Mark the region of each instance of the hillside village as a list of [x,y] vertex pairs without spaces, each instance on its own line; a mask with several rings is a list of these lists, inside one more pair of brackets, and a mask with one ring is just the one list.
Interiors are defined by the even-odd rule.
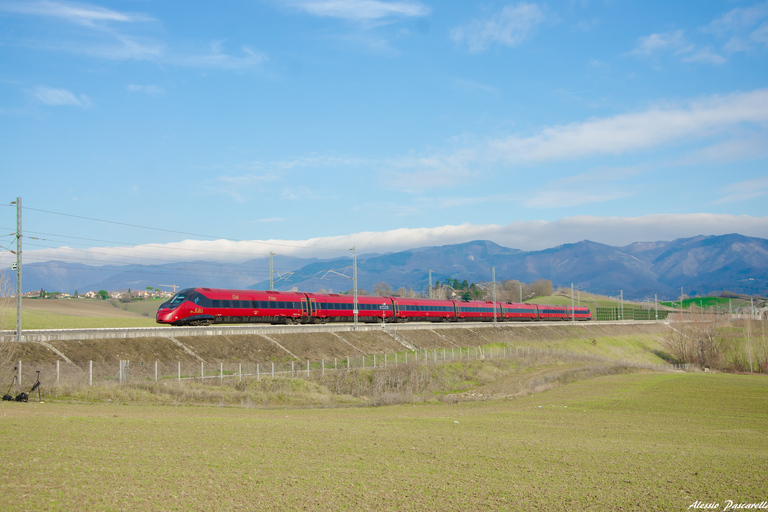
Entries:
[[93,290],[83,293],[76,292],[73,294],[61,292],[47,292],[41,289],[27,292],[22,295],[24,298],[37,299],[104,299],[116,299],[125,302],[129,302],[133,300],[168,299],[174,295],[174,292],[155,288],[149,288],[144,290],[130,290],[108,291],[104,290],[94,291]]

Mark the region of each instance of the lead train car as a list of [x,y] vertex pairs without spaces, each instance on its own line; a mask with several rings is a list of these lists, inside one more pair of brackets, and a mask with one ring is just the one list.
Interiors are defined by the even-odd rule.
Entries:
[[[349,295],[247,290],[234,290],[203,288],[189,288],[181,291],[159,307],[155,318],[158,323],[177,325],[209,325],[213,323],[266,323],[277,324],[343,322],[353,321],[354,298]],[[588,308],[526,304],[504,303],[485,301],[466,301],[370,296],[358,296],[358,319],[363,322],[448,321],[493,321],[494,315],[498,321],[543,320],[591,320],[591,313]]]

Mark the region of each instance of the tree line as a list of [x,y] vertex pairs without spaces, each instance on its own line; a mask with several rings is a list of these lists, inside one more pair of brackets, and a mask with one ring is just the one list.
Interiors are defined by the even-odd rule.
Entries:
[[[364,288],[358,288],[358,295],[393,296],[408,298],[422,298],[468,300],[493,300],[493,283],[486,281],[476,283],[463,280],[449,278],[441,281],[437,280],[430,291],[428,285],[422,292],[417,292],[411,287],[400,287],[395,290],[389,283],[383,282],[375,283],[371,294]],[[527,284],[517,280],[505,280],[496,282],[496,300],[500,302],[523,302],[535,297],[550,296],[554,294],[555,290],[552,282],[546,279],[540,279]],[[316,293],[333,293],[328,290],[322,289]],[[346,294],[353,295],[353,290],[349,289]]]

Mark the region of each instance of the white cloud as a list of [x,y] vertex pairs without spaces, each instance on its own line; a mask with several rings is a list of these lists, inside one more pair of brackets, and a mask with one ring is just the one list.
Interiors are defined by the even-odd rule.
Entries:
[[38,101],[44,104],[54,106],[73,106],[86,107],[91,105],[92,103],[88,97],[84,95],[77,96],[66,89],[55,88],[46,86],[38,86],[29,91],[32,96]]
[[656,33],[638,38],[638,42],[637,46],[631,53],[637,55],[649,56],[660,51],[671,51],[676,54],[691,52],[696,47],[685,39],[682,29],[664,33]]
[[466,91],[470,92],[479,91],[491,94],[496,95],[500,92],[497,87],[486,85],[475,81],[458,78],[455,80],[455,84],[460,88]]
[[682,141],[701,139],[721,132],[740,124],[768,122],[768,88],[755,91],[710,97],[689,102],[688,105],[656,107],[642,112],[623,114],[576,123],[546,128],[536,135],[529,137],[514,136],[491,142],[488,147],[507,162],[546,161],[570,159],[603,154],[617,154],[644,149],[649,149]]
[[94,27],[111,22],[127,23],[153,21],[152,17],[139,13],[124,13],[97,6],[82,3],[70,2],[58,2],[44,0],[40,1],[0,2],[0,11],[35,16],[56,18],[75,24]]
[[378,0],[290,0],[288,4],[314,16],[339,18],[351,21],[364,21],[381,20],[386,18],[401,17],[407,18],[427,16],[431,10],[420,2],[407,1],[389,2]]
[[[267,256],[271,250],[285,256],[330,258],[349,254],[349,248],[356,246],[358,254],[391,252],[421,247],[462,243],[474,240],[490,240],[503,246],[524,250],[541,250],[563,244],[587,240],[620,247],[638,241],[658,241],[702,235],[719,235],[738,233],[748,236],[768,238],[768,217],[758,217],[699,213],[695,214],[656,214],[638,217],[604,217],[584,216],[570,217],[552,221],[518,221],[505,225],[476,225],[468,224],[443,226],[432,228],[404,228],[380,232],[362,232],[343,236],[315,238],[304,240],[259,240],[243,241],[215,240],[211,241],[189,240],[166,244],[152,244],[129,247],[106,247],[78,250],[67,247],[38,250],[25,250],[26,263],[55,260],[82,262],[90,264],[120,264],[137,263],[146,264],[185,261],[207,261],[240,262]],[[2,255],[0,266],[5,267],[11,264],[11,255]]]
[[474,20],[467,24],[456,28],[451,31],[451,38],[458,43],[466,43],[470,52],[477,53],[487,50],[491,45],[496,43],[511,47],[515,47],[531,36],[537,26],[545,20],[544,12],[538,5],[521,2],[514,5],[507,5],[499,12],[483,20]]
[[761,197],[768,195],[768,177],[761,177],[734,183],[728,185],[724,188],[725,196],[713,202],[713,204],[718,204],[737,203]]
[[712,21],[704,30],[722,36],[727,36],[735,34],[741,35],[746,33],[754,26],[759,24],[768,17],[768,2],[763,2],[750,7],[740,8],[736,8]]
[[84,3],[58,2],[44,0],[28,2],[0,2],[0,11],[36,18],[51,18],[59,22],[79,25],[76,30],[59,34],[53,39],[49,30],[45,28],[30,45],[50,51],[62,51],[104,59],[149,61],[176,66],[234,70],[255,68],[267,60],[265,55],[247,46],[240,48],[239,55],[225,52],[220,41],[214,41],[206,48],[190,44],[185,49],[177,45],[171,46],[154,37],[136,35],[137,31],[157,26],[155,19],[142,13],[126,13]]
[[685,62],[700,62],[702,63],[719,65],[725,63],[726,59],[720,55],[714,52],[709,48],[701,48],[686,55],[681,59]]
[[603,155],[618,155],[642,150],[646,151],[665,146],[709,139],[740,126],[757,125],[759,130],[768,120],[768,88],[754,91],[707,97],[679,105],[664,105],[637,112],[542,128],[539,133],[528,136],[511,135],[439,154],[405,157],[391,162],[396,178],[395,183],[407,183],[411,190],[424,186],[450,186],[472,177],[493,165],[515,166],[541,162],[563,161]]
[[521,197],[521,202],[528,208],[544,209],[549,208],[564,208],[627,198],[635,195],[635,191],[626,185],[622,187],[621,183],[640,174],[640,169],[634,168],[602,168],[548,182],[541,188],[526,192],[525,197]]
[[[727,39],[721,50],[726,53],[745,52],[753,50],[758,46],[768,46],[768,2],[763,2],[749,7],[736,8],[724,14],[699,30],[699,35],[713,35],[721,39]],[[726,62],[726,58],[713,49],[711,45],[702,47],[689,41],[681,29],[663,33],[656,33],[646,36],[640,37],[635,49],[630,53],[637,56],[647,57],[668,52],[680,57],[683,62],[693,62],[719,65]]]
[[660,53],[665,53],[670,52],[674,55],[679,56],[683,62],[695,62],[720,65],[726,62],[725,58],[715,52],[710,47],[700,48],[687,40],[682,30],[677,30],[664,33],[656,33],[638,38],[637,46],[630,54],[642,57],[650,57]]
[[208,49],[203,50],[199,50],[193,53],[181,53],[169,52],[162,60],[174,65],[192,67],[196,67],[214,69],[245,69],[252,68],[268,60],[265,55],[246,46],[242,47],[240,56],[231,55],[222,51],[222,44],[217,41],[212,43]]

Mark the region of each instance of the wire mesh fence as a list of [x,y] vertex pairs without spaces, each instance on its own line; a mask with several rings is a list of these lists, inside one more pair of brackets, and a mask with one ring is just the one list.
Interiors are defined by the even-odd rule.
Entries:
[[406,365],[431,365],[459,361],[545,356],[562,357],[571,360],[621,364],[627,366],[662,371],[688,371],[697,369],[696,365],[684,365],[665,363],[660,364],[629,361],[619,361],[602,356],[538,347],[516,347],[502,345],[487,347],[462,347],[406,351],[384,354],[370,354],[312,361],[308,360],[283,360],[260,363],[244,362],[210,362],[202,361],[148,362],[124,360],[107,362],[88,361],[74,364],[57,361],[55,365],[40,363],[18,361],[11,367],[0,369],[1,382],[10,382],[9,391],[23,391],[32,386],[38,377],[44,390],[56,386],[90,386],[109,383],[166,382],[194,382],[214,384],[246,379],[258,380],[280,378],[314,379],[330,373],[354,370],[368,370],[373,371]]

